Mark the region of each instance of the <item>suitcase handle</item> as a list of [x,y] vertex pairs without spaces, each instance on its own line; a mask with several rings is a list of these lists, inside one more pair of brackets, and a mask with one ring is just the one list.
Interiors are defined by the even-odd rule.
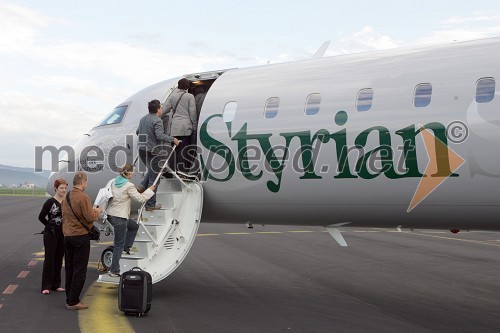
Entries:
[[144,271],[139,267],[134,267],[130,270],[133,271],[138,271],[136,270],[140,271]]

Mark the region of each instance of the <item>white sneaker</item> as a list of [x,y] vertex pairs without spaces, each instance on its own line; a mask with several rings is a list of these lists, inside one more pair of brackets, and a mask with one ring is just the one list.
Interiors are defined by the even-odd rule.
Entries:
[[118,278],[122,275],[120,273],[116,273],[108,272],[107,274],[109,277]]
[[132,255],[136,253],[132,250],[125,251],[125,250],[121,253],[124,255]]

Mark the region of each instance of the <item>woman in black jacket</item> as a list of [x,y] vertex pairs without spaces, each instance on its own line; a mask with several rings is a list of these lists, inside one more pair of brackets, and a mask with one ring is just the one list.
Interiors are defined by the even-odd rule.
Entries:
[[66,290],[61,287],[61,274],[62,262],[64,254],[64,236],[62,230],[62,216],[61,203],[67,191],[68,183],[63,179],[58,179],[54,181],[55,195],[46,201],[41,210],[39,216],[39,221],[45,225],[43,233],[43,237],[45,252],[42,277],[42,294],[49,294],[50,290],[62,292]]

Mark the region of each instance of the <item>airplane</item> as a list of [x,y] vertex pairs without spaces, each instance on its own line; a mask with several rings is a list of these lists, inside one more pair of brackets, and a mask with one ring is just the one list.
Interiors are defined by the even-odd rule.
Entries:
[[[92,198],[109,179],[116,177],[116,168],[128,161],[134,161],[138,155],[136,129],[141,117],[146,114],[148,101],[155,99],[165,102],[180,78],[187,78],[193,87],[204,86],[207,92],[199,117],[197,135],[198,145],[196,177],[163,179],[158,190],[158,200],[165,208],[159,211],[146,212],[138,207],[141,227],[135,245],[140,253],[121,265],[123,270],[138,266],[152,272],[154,284],[169,275],[185,258],[195,238],[199,223],[231,223],[273,225],[325,226],[340,245],[347,246],[338,227],[423,228],[452,230],[500,230],[500,152],[500,100],[496,91],[496,79],[500,78],[500,37],[471,41],[326,57],[316,56],[308,60],[188,74],[163,81],[146,88],[123,101],[73,147],[74,155],[59,163],[59,170],[50,177],[47,188],[50,194],[54,179],[60,177],[70,180],[74,170],[84,169],[90,173],[87,192]],[[133,180],[137,185],[144,173],[138,172]],[[111,261],[109,249],[101,259]]]

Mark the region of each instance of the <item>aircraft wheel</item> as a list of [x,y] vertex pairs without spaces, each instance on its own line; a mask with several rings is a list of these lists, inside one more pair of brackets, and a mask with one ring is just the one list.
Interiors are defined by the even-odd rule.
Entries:
[[104,269],[109,270],[111,266],[112,262],[113,252],[114,247],[113,246],[109,246],[102,252],[101,257],[101,262],[103,266]]

